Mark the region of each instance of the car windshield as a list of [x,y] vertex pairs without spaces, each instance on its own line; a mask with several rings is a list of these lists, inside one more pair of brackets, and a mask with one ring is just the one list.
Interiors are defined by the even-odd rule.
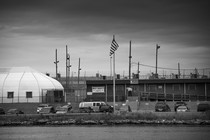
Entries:
[[165,105],[167,103],[162,102],[158,102],[157,105]]
[[104,102],[101,102],[101,105],[108,105]]
[[11,109],[7,112],[15,111],[18,109]]
[[187,104],[184,102],[178,102],[175,104]]
[[57,110],[59,111],[65,111],[69,108],[63,107],[62,107]]
[[47,107],[49,105],[42,104],[37,107]]
[[45,107],[46,108],[42,108],[40,112],[50,112],[51,108]]
[[62,106],[62,108],[68,108],[72,106],[69,105],[66,105]]
[[163,103],[157,103],[156,106],[165,106],[167,104]]
[[186,109],[188,107],[184,106],[179,106],[178,109]]
[[204,107],[208,107],[210,105],[206,104],[199,104],[199,106]]
[[164,104],[159,104],[156,106],[161,106],[162,107],[167,105]]

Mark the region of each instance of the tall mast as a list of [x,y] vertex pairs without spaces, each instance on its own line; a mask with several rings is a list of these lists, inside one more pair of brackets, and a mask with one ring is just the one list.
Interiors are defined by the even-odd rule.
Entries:
[[161,47],[157,45],[159,44],[156,44],[156,69],[155,70],[156,78],[158,78],[157,68],[158,64],[158,49]]
[[80,72],[81,68],[80,67],[80,58],[79,58],[78,71],[78,87],[79,85]]
[[69,78],[68,71],[68,48],[66,44],[66,90],[68,87],[68,76]]
[[131,78],[131,57],[132,59],[131,52],[131,41],[130,41],[129,54],[129,81]]
[[58,71],[57,73],[58,69],[57,63],[59,63],[59,61],[57,59],[57,48],[55,51],[55,62],[54,62],[56,66],[56,81],[58,78]]
[[138,61],[137,75],[138,80],[139,78],[139,73],[140,73],[139,69],[139,65],[140,65]]

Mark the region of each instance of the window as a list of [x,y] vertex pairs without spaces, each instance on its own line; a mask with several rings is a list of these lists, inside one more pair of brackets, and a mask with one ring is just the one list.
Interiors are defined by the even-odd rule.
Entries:
[[196,84],[189,84],[188,86],[188,90],[196,90]]
[[7,92],[7,98],[14,98],[14,92]]
[[162,85],[158,85],[158,89],[162,89],[164,87]]
[[26,92],[26,98],[32,98],[32,92],[30,91],[31,92]]
[[172,86],[172,90],[175,91],[180,91],[180,84],[173,84]]
[[156,85],[149,85],[149,90],[152,91],[156,91],[157,89]]

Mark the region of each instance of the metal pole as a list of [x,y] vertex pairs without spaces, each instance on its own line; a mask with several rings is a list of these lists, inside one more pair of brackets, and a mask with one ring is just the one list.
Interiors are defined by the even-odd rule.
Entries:
[[105,99],[106,104],[107,102],[107,83],[106,85],[106,94],[105,97],[106,95]]
[[129,81],[131,78],[131,57],[132,59],[131,52],[131,41],[130,41],[129,54]]
[[157,50],[158,50],[156,45],[156,67],[155,74],[157,74]]
[[58,79],[57,74],[57,70],[58,68],[57,63],[59,63],[59,61],[57,61],[57,50],[56,48],[55,55],[55,62],[54,62],[56,66],[56,81]]
[[58,78],[57,75],[58,77],[57,72],[57,48],[56,51],[56,79]]
[[114,112],[115,114],[115,52],[113,55],[113,102]]
[[[70,83],[70,70],[71,66],[70,57],[70,53],[68,53],[68,84]],[[69,86],[70,85],[68,85],[68,86]]]
[[180,63],[178,63],[178,78],[180,79],[181,74],[180,71]]
[[78,87],[79,85],[80,72],[81,68],[80,67],[80,57],[79,59],[78,72]]
[[205,101],[207,101],[207,85],[205,81]]
[[66,92],[68,88],[68,48],[66,44]]
[[137,78],[139,79],[139,72],[140,74],[139,67],[139,63],[138,61],[138,66],[137,75],[138,77]]
[[[156,44],[156,71],[155,71],[156,76],[157,76],[157,65],[158,65],[158,60],[157,60],[158,59],[158,49],[160,48],[160,46],[158,46],[158,44]],[[157,77],[156,78],[157,78]]]
[[110,78],[112,78],[112,57],[110,57]]

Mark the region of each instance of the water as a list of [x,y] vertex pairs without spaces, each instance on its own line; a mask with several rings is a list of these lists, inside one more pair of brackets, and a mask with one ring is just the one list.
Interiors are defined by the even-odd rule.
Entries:
[[64,127],[0,127],[0,140],[23,140],[27,139],[34,140],[205,140],[210,138],[210,127],[188,126],[104,126],[66,126]]

